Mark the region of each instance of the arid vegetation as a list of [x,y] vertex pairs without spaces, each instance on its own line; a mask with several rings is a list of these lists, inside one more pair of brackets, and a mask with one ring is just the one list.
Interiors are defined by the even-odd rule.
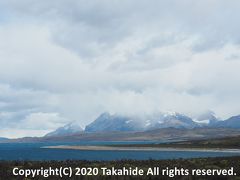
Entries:
[[[189,170],[194,169],[205,169],[203,168],[212,169],[220,169],[233,167],[237,175],[232,177],[222,176],[175,176],[174,178],[170,178],[166,176],[143,176],[139,177],[129,176],[100,176],[102,175],[96,176],[79,176],[71,178],[72,179],[133,179],[178,179],[217,179],[215,180],[224,179],[240,179],[239,174],[240,176],[240,157],[226,157],[222,158],[203,158],[189,159],[167,160],[147,160],[143,161],[133,160],[106,161],[101,161],[103,162],[97,161],[4,161],[0,162],[0,179],[12,179],[10,180],[24,179],[23,177],[13,177],[12,172],[13,167],[20,167],[26,169],[28,168],[33,169],[41,168],[42,167],[46,168],[53,167],[51,168],[64,167],[69,167],[69,166],[73,168],[78,167],[99,167],[97,168],[106,167],[113,167],[117,168],[128,167],[137,167],[141,168],[146,169],[150,167],[155,167],[157,166],[161,168],[167,168],[165,167],[173,168],[175,167],[189,169]],[[60,178],[56,176],[48,179],[56,180]],[[37,177],[33,179],[47,179],[42,177]],[[70,179],[66,177],[61,179]],[[30,179],[32,178],[25,178]]]

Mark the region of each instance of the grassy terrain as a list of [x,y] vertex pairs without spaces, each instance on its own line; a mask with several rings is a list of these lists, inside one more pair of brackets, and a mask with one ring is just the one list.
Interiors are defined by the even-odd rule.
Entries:
[[[78,167],[113,167],[117,168],[126,167],[137,167],[145,169],[145,170],[150,167],[155,167],[155,166],[163,168],[169,167],[170,169],[175,167],[189,169],[189,170],[194,169],[220,169],[234,167],[234,169],[237,174],[236,176],[226,177],[228,176],[175,176],[174,178],[170,178],[166,176],[142,176],[140,177],[126,176],[81,176],[70,178],[73,179],[127,179],[125,180],[132,179],[181,179],[189,179],[187,180],[196,179],[214,179],[218,180],[225,179],[240,179],[240,157],[220,157],[218,158],[205,158],[189,159],[167,160],[146,160],[142,161],[134,160],[105,161],[75,161],[77,160],[71,161],[26,161],[28,162],[22,161],[0,161],[0,179],[6,180],[7,179],[13,180],[18,179],[25,179],[20,177],[15,177],[11,176],[13,167],[18,167],[34,169],[38,168],[43,167],[47,168],[51,166],[52,168],[61,167],[59,166],[68,167],[73,167],[71,168]],[[61,179],[58,177],[52,177],[48,179],[56,180],[54,179]],[[47,179],[49,178],[37,177],[36,179]],[[70,179],[68,178],[60,178],[63,179]]]
[[240,147],[240,136],[235,136],[237,137],[228,137],[215,139],[199,140],[186,141],[178,142],[174,142],[159,144],[134,144],[128,145],[130,144],[122,145],[112,145],[110,146],[121,147],[162,147],[167,148],[165,147],[180,148],[224,148],[239,149]]

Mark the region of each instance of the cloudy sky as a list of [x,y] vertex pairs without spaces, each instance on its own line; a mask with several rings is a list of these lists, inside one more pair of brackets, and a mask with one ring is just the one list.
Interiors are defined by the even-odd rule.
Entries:
[[33,136],[40,136],[71,121],[77,121],[83,127],[94,119],[101,113],[107,111],[111,113],[132,114],[142,114],[170,110],[193,115],[208,110],[212,110],[220,117],[224,119],[232,115],[240,114],[240,58],[240,0],[203,0],[199,1],[191,0],[67,0],[0,0],[0,136],[12,137]]

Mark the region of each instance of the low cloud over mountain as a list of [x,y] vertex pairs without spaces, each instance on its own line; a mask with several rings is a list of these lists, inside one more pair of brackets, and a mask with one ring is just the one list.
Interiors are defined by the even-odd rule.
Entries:
[[[225,120],[220,120],[215,117],[213,112],[210,112],[200,115],[197,121],[195,121],[191,118],[185,115],[175,112],[156,113],[151,115],[147,115],[143,117],[135,116],[125,116],[116,114],[112,115],[106,112],[101,114],[101,115],[88,125],[85,128],[84,132],[78,125],[73,123],[59,128],[55,131],[47,134],[46,137],[53,136],[60,136],[76,134],[81,133],[87,133],[108,132],[112,132],[117,131],[122,132],[133,131],[146,131],[158,129],[169,128],[185,129],[202,128],[232,128],[236,129],[240,128],[240,116],[234,116],[229,118]],[[200,121],[201,117],[205,120]]]

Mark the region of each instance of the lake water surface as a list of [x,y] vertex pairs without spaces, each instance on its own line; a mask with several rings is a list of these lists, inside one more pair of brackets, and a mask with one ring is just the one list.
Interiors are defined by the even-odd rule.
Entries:
[[[73,142],[75,143],[6,143],[0,144],[0,160],[70,160],[68,159],[75,160],[108,160],[131,159],[141,160],[152,159],[171,159],[186,158],[209,157],[236,156],[240,156],[240,153],[224,152],[198,152],[193,151],[189,152],[177,151],[90,151],[86,150],[82,151],[78,150],[53,149],[40,148],[44,146],[63,145],[95,145],[118,144],[126,144],[126,142],[79,142],[80,143]],[[157,143],[155,142],[127,142],[127,143],[131,144],[148,143]]]

